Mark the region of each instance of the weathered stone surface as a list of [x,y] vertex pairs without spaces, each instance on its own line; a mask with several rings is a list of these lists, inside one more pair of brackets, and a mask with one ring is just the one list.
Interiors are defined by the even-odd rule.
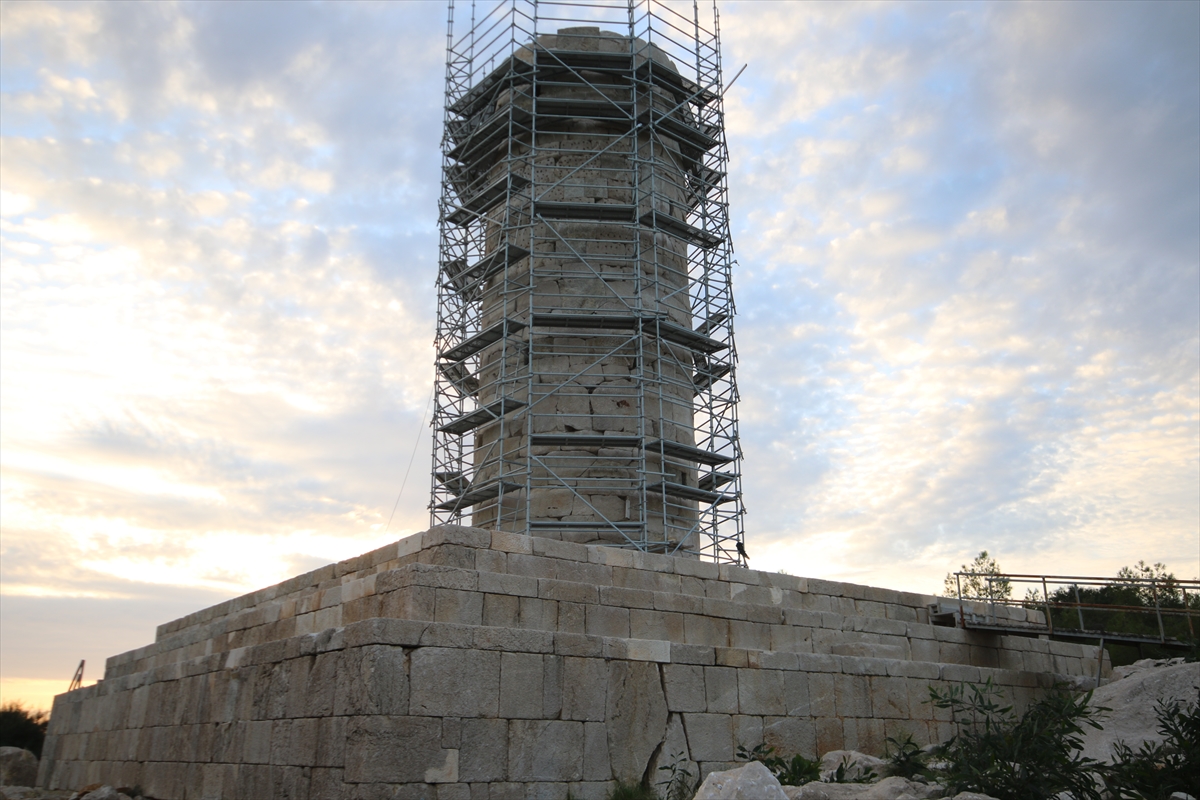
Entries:
[[426,717],[406,717],[369,716],[356,718],[349,726],[346,755],[345,780],[355,783],[424,783],[428,770],[444,768],[447,759],[440,745],[441,721]]
[[714,761],[721,762],[732,761],[734,754],[732,723],[732,716],[723,714],[684,714],[683,719],[692,757],[699,761]]
[[542,655],[519,653],[502,653],[501,658],[501,670],[499,704],[499,716],[512,719],[534,719],[543,717],[543,672]]
[[787,800],[787,796],[776,778],[760,762],[751,762],[743,767],[735,769],[710,773],[701,785],[693,800]]
[[662,740],[665,732],[668,714],[658,664],[651,662],[613,662],[608,665],[608,686],[606,708],[606,718],[610,760],[614,777],[619,780],[638,781],[642,779],[651,756]]
[[411,660],[411,682],[410,713],[420,715],[470,717],[495,717],[498,710],[501,654],[497,652],[428,647],[414,650]]
[[508,722],[501,719],[466,719],[461,721],[459,757],[459,770],[460,780],[466,782],[489,782],[506,780],[507,774],[508,744]]
[[36,756],[30,751],[21,748],[5,746],[0,748],[0,785],[32,787],[36,784],[39,764]]
[[582,722],[534,720],[514,720],[510,724],[508,771],[510,781],[577,781],[582,779],[584,764],[584,726]]
[[685,770],[695,778],[700,774],[699,767],[691,757],[681,715],[672,713],[669,718],[666,732],[662,745],[650,765],[649,775],[651,784],[664,788],[661,782],[670,780],[672,766],[680,770]]
[[1196,703],[1197,688],[1200,684],[1200,663],[1178,663],[1155,667],[1152,663],[1139,662],[1141,669],[1119,668],[1121,677],[1097,689],[1092,696],[1092,705],[1113,709],[1104,716],[1102,730],[1086,729],[1083,739],[1082,755],[1104,761],[1111,761],[1113,744],[1120,739],[1135,750],[1145,742],[1162,742],[1162,736],[1157,729],[1155,706],[1158,700]]

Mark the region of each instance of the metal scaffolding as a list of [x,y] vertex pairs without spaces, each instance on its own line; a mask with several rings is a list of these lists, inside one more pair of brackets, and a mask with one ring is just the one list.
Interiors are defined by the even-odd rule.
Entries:
[[499,0],[471,3],[469,24],[459,33],[451,0],[448,22],[440,234],[431,524],[469,524],[501,530],[742,564],[743,523],[726,164],[718,11],[702,15],[696,2]]

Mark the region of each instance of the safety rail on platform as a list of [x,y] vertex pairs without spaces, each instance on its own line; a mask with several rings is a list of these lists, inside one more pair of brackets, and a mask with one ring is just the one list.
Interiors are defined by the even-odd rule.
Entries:
[[[957,591],[957,606],[952,609],[940,608],[943,618],[953,614],[963,629],[1022,635],[1047,635],[1054,639],[1099,640],[1101,648],[1104,642],[1186,649],[1195,647],[1197,620],[1200,616],[1200,581],[1173,578],[1076,576],[967,572],[954,572]],[[1009,598],[1012,588],[1027,586],[1024,598]],[[973,595],[971,587],[982,589]]]

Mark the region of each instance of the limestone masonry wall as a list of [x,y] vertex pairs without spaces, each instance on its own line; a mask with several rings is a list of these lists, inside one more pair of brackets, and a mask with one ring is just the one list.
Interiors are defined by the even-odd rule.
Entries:
[[933,597],[473,528],[442,527],[160,626],[156,643],[109,659],[102,683],[56,697],[38,779],[48,788],[75,788],[96,781],[135,786],[158,798],[438,798],[605,797],[615,779],[638,780],[679,755],[707,772],[729,766],[739,745],[769,744],[808,756],[844,747],[881,754],[885,737],[908,733],[924,743],[950,735],[949,720],[926,703],[929,684],[993,679],[1022,703],[1060,677],[1096,673],[1095,647],[978,633],[928,623]]

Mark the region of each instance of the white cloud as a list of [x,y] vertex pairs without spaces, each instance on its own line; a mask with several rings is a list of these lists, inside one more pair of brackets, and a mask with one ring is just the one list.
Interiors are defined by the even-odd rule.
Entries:
[[[985,546],[1011,568],[1107,573],[1142,558],[1196,574],[1200,429],[1198,7],[1194,5],[728,4],[721,9],[727,72],[751,64],[728,97],[743,429],[750,554],[793,572],[923,590]],[[4,680],[70,674],[78,655],[38,646],[9,609],[34,619],[44,608],[67,639],[85,601],[109,610],[111,636],[90,643],[89,660],[146,642],[157,622],[224,597],[369,548],[425,524],[427,429],[420,429],[431,376],[444,10],[437,5],[97,4],[0,3],[2,73],[0,343],[4,638],[30,642],[19,664],[5,647]],[[416,439],[418,455],[395,521],[385,526]]]

